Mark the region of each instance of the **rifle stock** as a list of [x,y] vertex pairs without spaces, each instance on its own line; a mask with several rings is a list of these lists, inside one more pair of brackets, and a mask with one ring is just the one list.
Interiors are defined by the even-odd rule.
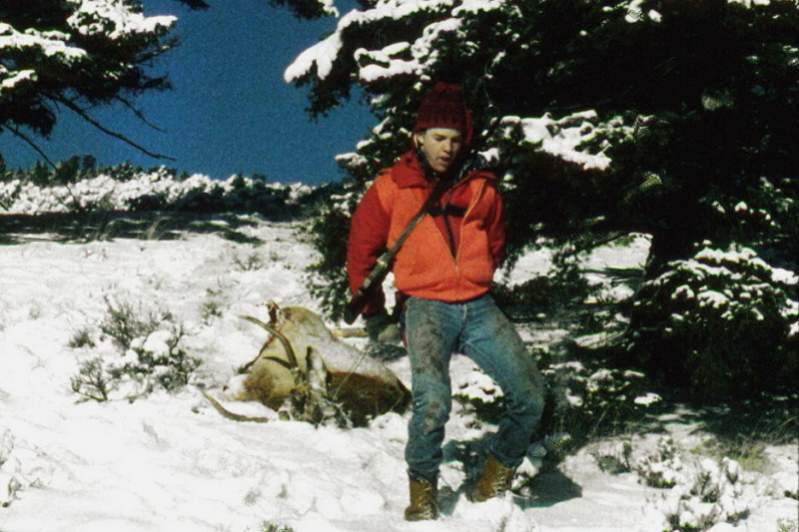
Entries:
[[374,286],[380,286],[387,275],[393,255],[390,250],[382,254],[378,259],[375,266],[354,295],[350,300],[344,310],[344,320],[346,324],[351,325],[362,311],[370,292]]

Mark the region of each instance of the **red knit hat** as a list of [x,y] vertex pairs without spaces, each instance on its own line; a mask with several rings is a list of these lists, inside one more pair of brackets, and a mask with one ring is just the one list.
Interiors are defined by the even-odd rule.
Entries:
[[413,132],[417,133],[430,128],[447,128],[459,130],[463,135],[465,144],[469,144],[472,134],[472,121],[471,112],[466,105],[461,87],[457,85],[441,82],[437,82],[434,87],[425,94],[418,110]]

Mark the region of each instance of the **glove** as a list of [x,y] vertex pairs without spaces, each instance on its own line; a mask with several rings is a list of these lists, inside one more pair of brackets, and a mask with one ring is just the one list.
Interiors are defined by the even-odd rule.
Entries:
[[401,338],[399,326],[384,310],[375,314],[364,316],[366,330],[371,341],[375,343],[384,343],[391,344],[399,342]]

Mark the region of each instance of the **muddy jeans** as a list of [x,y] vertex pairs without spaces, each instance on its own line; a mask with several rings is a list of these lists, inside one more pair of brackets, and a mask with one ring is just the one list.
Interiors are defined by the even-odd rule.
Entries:
[[441,447],[444,437],[444,428],[451,410],[451,386],[449,372],[449,364],[452,353],[463,353],[471,359],[502,388],[507,409],[489,449],[503,465],[514,468],[520,464],[528,447],[530,438],[541,416],[544,390],[543,379],[533,358],[528,352],[514,327],[497,307],[489,294],[463,303],[447,303],[411,297],[406,304],[404,317],[408,350],[411,363],[413,408],[405,454],[410,476],[431,481],[436,478],[443,456]]

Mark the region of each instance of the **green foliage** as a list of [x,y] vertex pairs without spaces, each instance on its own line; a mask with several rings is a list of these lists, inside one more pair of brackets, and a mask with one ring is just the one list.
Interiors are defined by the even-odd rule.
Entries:
[[294,532],[294,529],[288,526],[284,525],[277,524],[273,522],[264,521],[261,525],[261,532]]
[[92,348],[96,345],[92,336],[92,334],[89,328],[82,328],[75,331],[70,339],[68,343],[68,347],[75,349],[84,347],[88,347]]
[[223,316],[222,310],[221,310],[219,302],[213,299],[209,299],[204,301],[201,307],[201,316],[204,323],[209,324],[213,318],[219,318]]
[[144,383],[147,392],[151,390],[156,384],[167,391],[174,391],[188,384],[191,374],[200,364],[200,360],[189,355],[179,344],[185,333],[181,326],[173,326],[170,331],[160,330],[145,338],[138,338],[132,344],[130,350],[125,353],[123,361],[112,365],[108,370],[111,377],[117,381],[127,377],[136,382]]
[[708,439],[692,451],[698,454],[720,460],[724,457],[728,457],[739,463],[743,469],[763,473],[767,473],[770,462],[766,454],[766,445],[764,442],[752,439],[750,437],[739,434],[735,441],[726,440]]
[[[753,283],[765,283],[762,296],[742,287],[736,273],[717,278],[713,290],[752,295],[765,320],[759,320],[743,305],[734,320],[714,317],[712,307],[697,308],[678,329],[668,324],[675,303],[668,291],[679,287],[677,273],[658,290],[650,283],[692,259],[698,245],[708,239],[723,250],[734,243],[752,248],[766,263],[796,272],[799,240],[795,151],[799,109],[799,11],[791,0],[762,3],[722,2],[542,1],[489,3],[474,9],[463,3],[428,3],[392,16],[368,3],[361,3],[363,15],[341,20],[335,37],[340,46],[328,73],[315,64],[294,74],[293,83],[310,86],[310,113],[322,114],[347,98],[356,83],[366,95],[378,122],[353,153],[338,158],[349,174],[347,201],[332,197],[312,226],[314,245],[323,257],[311,267],[317,281],[314,292],[332,317],[338,317],[348,293],[344,275],[344,237],[356,199],[371,179],[408,147],[408,136],[421,95],[438,79],[462,84],[473,108],[479,149],[493,148],[506,206],[508,266],[543,235],[558,246],[588,249],[609,234],[647,233],[653,236],[646,279],[629,331],[637,352],[632,362],[646,360],[652,374],[684,373],[670,382],[699,390],[701,377],[711,379],[708,396],[719,396],[733,381],[744,395],[772,385],[758,376],[747,385],[746,368],[754,364],[763,369],[776,360],[794,370],[789,353],[799,351],[784,329],[788,319],[773,312],[796,292],[769,279],[743,274]],[[497,289],[499,299],[517,311],[528,300],[524,315],[529,318],[544,301],[534,291],[557,292],[553,280],[532,279],[513,292]],[[579,275],[561,285],[566,293],[581,291]],[[303,1],[284,0],[279,3],[298,11]],[[685,360],[695,378],[685,377]]]
[[106,336],[111,338],[115,345],[123,351],[129,350],[134,339],[147,336],[158,329],[162,322],[170,320],[172,316],[164,312],[160,316],[152,312],[147,312],[145,316],[141,314],[145,312],[140,308],[136,309],[132,303],[125,301],[114,302],[107,295],[104,299],[107,309],[107,314],[99,326],[101,333]]
[[593,290],[581,273],[579,265],[573,257],[568,257],[562,253],[557,253],[553,259],[553,269],[546,274],[534,277],[515,286],[493,283],[491,292],[500,308],[514,321],[529,321],[543,316],[550,317],[567,309],[574,311]]
[[643,414],[657,407],[661,401],[661,396],[651,392],[652,386],[644,374],[640,372],[615,368],[595,355],[584,357],[580,360],[560,361],[551,363],[541,368],[547,383],[547,399],[541,429],[545,433],[569,433],[574,444],[579,444],[598,436],[624,433],[641,420]]
[[[188,384],[192,373],[201,363],[199,359],[190,355],[181,345],[186,332],[182,325],[173,323],[173,317],[167,312],[147,312],[129,302],[113,302],[106,297],[107,314],[98,326],[102,334],[101,341],[110,340],[119,352],[119,356],[111,359],[96,356],[83,360],[79,365],[78,373],[70,379],[72,390],[84,400],[106,401],[112,398],[112,393],[120,389],[127,388],[126,398],[131,400],[149,393],[157,387],[171,392]],[[70,342],[70,347],[86,347],[93,349],[95,344],[88,331],[82,328]]]
[[[643,421],[644,416],[657,410],[662,405],[662,397],[651,391],[653,386],[642,372],[613,368],[613,362],[594,352],[574,352],[553,357],[546,351],[538,351],[531,354],[537,360],[547,386],[543,416],[538,431],[540,435],[560,435],[567,438],[566,447],[578,447],[595,438],[610,435],[626,434]],[[465,411],[474,415],[477,423],[497,423],[505,413],[506,406],[501,389],[488,376],[476,367],[453,384],[453,397],[465,407]]]
[[344,265],[346,260],[347,244],[351,215],[364,188],[350,181],[342,184],[326,186],[328,201],[320,204],[315,214],[310,217],[303,230],[311,245],[319,252],[318,259],[309,266],[308,284],[312,295],[320,300],[322,307],[332,319],[336,320],[342,317],[348,300],[349,286]]
[[[98,106],[116,102],[130,108],[139,115],[128,98],[143,92],[170,88],[167,77],[149,72],[153,59],[173,48],[177,41],[169,35],[174,22],[173,18],[147,19],[144,24],[129,23],[128,18],[145,16],[140,0],[126,0],[115,4],[113,9],[85,9],[81,2],[65,2],[58,0],[37,0],[33,1],[5,1],[0,6],[0,22],[5,43],[2,48],[2,65],[0,71],[3,87],[0,97],[0,131],[17,136],[23,143],[36,145],[27,132],[43,137],[49,137],[60,113],[67,109],[87,121],[98,125],[91,111]],[[59,179],[72,180],[75,166],[61,166]],[[208,6],[201,0],[180,0],[191,8],[200,9]],[[116,137],[148,154],[155,155],[120,134],[114,133]],[[112,129],[102,125],[98,128],[107,132]]]
[[202,175],[179,174],[176,169],[159,166],[148,170],[126,163],[108,167],[98,167],[92,156],[73,156],[52,169],[38,162],[31,169],[0,173],[0,206],[17,214],[40,214],[54,212],[64,212],[85,214],[115,211],[151,211],[158,210],[206,213],[229,212],[259,212],[274,218],[287,218],[299,214],[305,206],[303,199],[291,197],[291,187],[271,183],[262,173],[249,177],[237,175],[224,181],[214,180]]
[[719,462],[707,459],[701,461],[691,475],[680,479],[687,483],[683,488],[676,491],[677,496],[670,499],[665,513],[668,530],[683,532],[709,530],[717,523],[723,522],[736,524],[750,515],[750,502],[742,497],[742,487],[739,463],[724,456]]
[[744,243],[758,250],[772,264],[790,268],[796,268],[799,255],[799,179],[789,178],[772,180],[762,177],[757,180],[743,180],[737,184],[734,190],[714,190],[701,200],[709,206],[714,230],[714,241],[727,243],[732,242]]
[[672,437],[668,436],[658,440],[656,451],[642,458],[635,464],[634,468],[646,485],[657,488],[669,488],[673,487],[682,480],[683,463]]
[[185,332],[178,326],[169,331],[157,331],[143,338],[136,338],[129,349],[123,352],[120,359],[106,360],[100,357],[95,357],[84,361],[80,364],[78,374],[71,378],[71,390],[86,400],[94,400],[100,402],[109,400],[113,391],[119,388],[122,383],[131,382],[137,384],[138,392],[126,398],[131,399],[144,395],[159,387],[167,391],[174,391],[188,384],[191,374],[200,364],[200,360],[189,355],[179,344]]
[[239,253],[234,253],[232,259],[234,265],[237,271],[244,272],[258,270],[265,267],[264,260],[258,252],[254,251],[242,257]]
[[792,376],[799,370],[799,353],[796,330],[799,317],[796,279],[779,280],[777,273],[751,249],[734,247],[724,250],[702,247],[690,259],[670,262],[665,272],[642,286],[635,305],[627,346],[637,362],[671,385],[685,386],[693,397],[708,400],[726,400],[751,396],[760,391],[776,391],[793,388]]
[[99,357],[95,357],[82,363],[79,367],[78,374],[70,378],[71,390],[80,396],[84,400],[94,400],[98,402],[103,402],[109,400],[109,394],[113,388],[112,378],[104,368],[103,360]]
[[604,472],[614,475],[631,472],[632,470],[631,458],[632,454],[632,442],[627,438],[622,444],[621,450],[617,452],[601,452],[599,451],[592,453],[600,469]]

